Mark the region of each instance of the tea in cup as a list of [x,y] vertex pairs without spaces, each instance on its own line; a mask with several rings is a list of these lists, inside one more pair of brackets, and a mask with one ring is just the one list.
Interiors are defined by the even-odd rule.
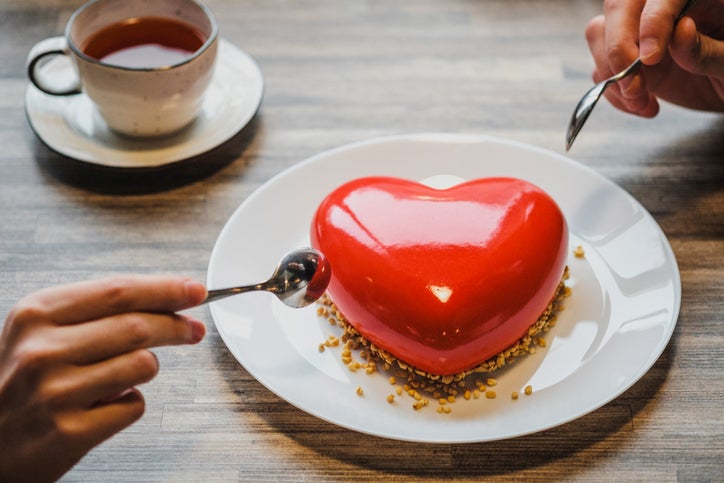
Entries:
[[[63,36],[44,40],[35,45],[28,54],[27,71],[31,82],[45,94],[63,96],[84,93],[89,97],[110,129],[125,136],[152,137],[171,134],[190,124],[197,116],[202,106],[203,98],[212,78],[218,47],[218,25],[208,8],[193,0],[92,0],[81,7],[70,17]],[[69,56],[77,76],[73,86],[66,87],[43,73],[41,61],[57,55]]]

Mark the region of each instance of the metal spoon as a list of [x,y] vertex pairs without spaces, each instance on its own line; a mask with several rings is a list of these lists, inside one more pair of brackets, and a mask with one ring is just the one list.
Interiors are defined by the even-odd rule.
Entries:
[[622,79],[638,70],[642,63],[639,58],[625,69],[617,74],[593,86],[581,99],[578,103],[575,109],[568,127],[566,139],[566,151],[570,150],[573,143],[602,94],[609,85]]
[[207,303],[237,294],[262,290],[272,292],[284,303],[290,307],[297,308],[305,307],[320,298],[325,292],[331,277],[331,268],[329,262],[323,254],[311,248],[305,248],[290,252],[281,260],[269,280],[257,284],[227,288],[223,289],[209,290],[207,297],[203,303]]
[[[570,150],[573,143],[599,99],[607,87],[612,83],[617,82],[638,70],[642,64],[641,58],[639,58],[622,71],[595,85],[584,95],[578,103],[574,111],[568,127],[566,138],[566,151]],[[683,17],[696,0],[688,0],[676,20],[675,24]]]

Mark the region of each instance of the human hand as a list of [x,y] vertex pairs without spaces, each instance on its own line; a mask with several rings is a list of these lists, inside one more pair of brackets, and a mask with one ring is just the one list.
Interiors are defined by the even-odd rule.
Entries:
[[200,342],[206,332],[203,323],[174,312],[200,304],[207,294],[202,284],[184,278],[165,276],[126,276],[48,288],[27,296],[18,302],[7,318],[0,337],[0,481],[52,481],[64,474],[92,448],[139,419],[144,411],[144,400],[135,386],[153,378],[158,371],[158,360],[147,348],[159,346]]
[[586,36],[595,64],[593,80],[597,83],[624,69],[640,56],[644,65],[637,73],[610,86],[605,92],[606,98],[620,110],[645,117],[654,117],[659,111],[658,98],[689,108],[712,111],[724,111],[724,0],[698,0],[677,24],[676,20],[687,1],[683,0],[604,0],[604,14],[591,20],[586,29]]

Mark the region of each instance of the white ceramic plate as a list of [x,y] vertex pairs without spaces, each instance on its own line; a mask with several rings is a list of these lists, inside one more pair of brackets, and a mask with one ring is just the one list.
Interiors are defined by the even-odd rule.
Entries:
[[[285,252],[308,244],[308,230],[313,213],[323,197],[345,181],[368,175],[388,175],[423,181],[439,175],[451,175],[466,179],[491,176],[513,176],[533,182],[551,194],[563,210],[571,229],[571,248],[582,245],[586,258],[569,257],[572,292],[555,328],[546,337],[548,346],[495,374],[497,399],[463,400],[459,397],[450,414],[436,413],[437,402],[420,411],[413,411],[410,397],[398,397],[393,405],[385,400],[394,389],[382,374],[370,376],[349,370],[340,362],[339,350],[318,351],[319,343],[338,330],[316,315],[316,306],[290,310],[268,293],[253,293],[212,303],[211,312],[220,335],[237,360],[266,387],[298,408],[343,427],[387,438],[426,442],[477,442],[508,438],[543,430],[577,418],[613,400],[643,376],[665,349],[676,324],[680,302],[680,282],[676,260],[666,238],[649,213],[625,191],[592,170],[556,153],[513,142],[482,136],[423,134],[379,139],[346,146],[313,157],[276,176],[247,199],[231,217],[218,238],[210,260],[207,286],[215,288],[266,279]],[[531,384],[535,393],[513,401],[510,394]],[[359,385],[364,391],[362,398],[354,392]]]
[[[27,88],[25,101],[26,113],[30,124],[36,135],[52,149],[68,157],[95,164],[121,168],[143,168],[160,166],[189,158],[206,152],[220,145],[231,138],[249,122],[257,111],[263,95],[263,80],[261,72],[255,61],[247,54],[222,38],[220,43],[215,72],[206,94],[199,117],[189,126],[178,133],[164,138],[144,140],[136,140],[120,136],[110,131],[88,97],[83,94],[71,96],[54,96],[43,93],[31,84]],[[48,75],[61,79],[67,77],[72,68],[66,57],[56,57],[42,67]]]

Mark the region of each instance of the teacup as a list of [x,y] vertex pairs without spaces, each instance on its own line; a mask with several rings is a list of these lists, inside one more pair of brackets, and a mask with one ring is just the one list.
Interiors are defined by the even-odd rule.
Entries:
[[[61,96],[85,93],[92,101],[110,129],[124,135],[138,137],[153,137],[171,134],[190,124],[197,116],[202,106],[203,98],[212,78],[218,46],[218,25],[209,9],[193,0],[92,0],[78,9],[68,21],[64,36],[45,39],[34,46],[28,55],[27,70],[29,78],[36,87],[47,94]],[[41,60],[58,55],[69,56],[77,75],[72,86],[66,87],[43,72]]]

